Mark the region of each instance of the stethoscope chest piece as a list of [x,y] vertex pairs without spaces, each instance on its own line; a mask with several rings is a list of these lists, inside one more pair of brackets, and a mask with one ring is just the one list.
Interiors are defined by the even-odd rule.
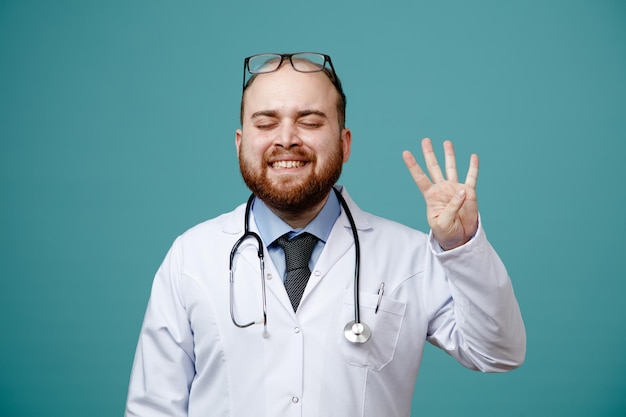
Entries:
[[370,339],[371,335],[371,331],[369,327],[366,323],[362,322],[356,323],[354,320],[347,323],[344,328],[344,334],[347,340],[353,343],[365,343]]

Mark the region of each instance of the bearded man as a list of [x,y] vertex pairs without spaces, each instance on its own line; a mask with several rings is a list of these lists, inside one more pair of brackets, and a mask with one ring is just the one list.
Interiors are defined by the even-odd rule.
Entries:
[[452,142],[444,142],[445,177],[428,138],[421,143],[429,176],[425,174],[409,151],[402,156],[426,202],[426,213],[431,230],[429,235],[361,211],[344,188],[336,184],[343,165],[350,157],[352,134],[345,126],[345,96],[329,55],[315,53],[255,55],[244,60],[244,85],[241,108],[241,128],[236,131],[235,143],[242,177],[252,192],[250,199],[232,212],[197,225],[177,238],[156,275],[133,365],[125,416],[309,416],[410,416],[413,390],[426,341],[443,349],[466,367],[487,372],[504,372],[520,366],[524,359],[526,338],[522,319],[507,271],[486,238],[478,214],[476,192],[478,157],[472,154],[465,182],[459,182]]

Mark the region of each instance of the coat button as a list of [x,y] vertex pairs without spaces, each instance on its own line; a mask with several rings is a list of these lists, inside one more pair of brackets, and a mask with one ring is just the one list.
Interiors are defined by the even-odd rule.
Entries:
[[301,329],[298,327],[294,327],[294,332],[296,333],[300,333]]
[[272,278],[272,276],[269,272],[266,276],[267,281],[268,280],[271,280]]
[[296,404],[299,403],[299,397],[295,396],[293,397],[292,398],[292,403]]

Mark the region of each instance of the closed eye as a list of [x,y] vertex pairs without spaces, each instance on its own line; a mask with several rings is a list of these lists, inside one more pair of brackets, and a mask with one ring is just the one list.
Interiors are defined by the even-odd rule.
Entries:
[[305,128],[314,129],[319,128],[325,125],[327,118],[326,114],[320,111],[316,110],[305,110],[298,113],[298,124]]
[[265,110],[263,111],[256,112],[251,115],[251,118],[254,124],[255,128],[262,130],[268,130],[273,128],[278,125],[277,114],[275,111],[269,110]]
[[277,125],[277,123],[273,122],[261,122],[259,123],[255,123],[255,127],[260,130],[269,130],[275,128]]
[[323,123],[319,122],[311,121],[302,121],[298,124],[305,128],[312,129],[314,129],[319,128],[323,126]]

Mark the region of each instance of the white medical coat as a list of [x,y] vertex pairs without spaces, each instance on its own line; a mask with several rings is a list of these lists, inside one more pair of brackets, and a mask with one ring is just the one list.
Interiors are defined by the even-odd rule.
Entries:
[[[364,344],[352,344],[344,338],[343,326],[353,318],[354,242],[347,218],[342,211],[311,274],[298,311],[294,313],[281,280],[269,256],[265,256],[269,338],[262,337],[262,324],[240,329],[232,323],[229,311],[229,259],[231,248],[243,232],[245,206],[196,226],[177,238],[156,275],[136,351],[127,400],[126,416],[169,416],[297,417],[409,416],[414,386],[426,339],[446,351],[466,367],[488,372],[510,370],[522,364],[525,353],[525,330],[507,272],[480,228],[470,243],[442,253],[433,238],[402,225],[361,211],[343,191],[353,215],[359,234],[361,249],[360,318],[372,328],[372,338]],[[241,247],[236,263],[235,286],[235,313],[240,323],[262,318],[261,279],[255,239],[248,239]],[[378,290],[384,281],[384,293],[377,314]],[[257,231],[253,218],[250,228]]]

